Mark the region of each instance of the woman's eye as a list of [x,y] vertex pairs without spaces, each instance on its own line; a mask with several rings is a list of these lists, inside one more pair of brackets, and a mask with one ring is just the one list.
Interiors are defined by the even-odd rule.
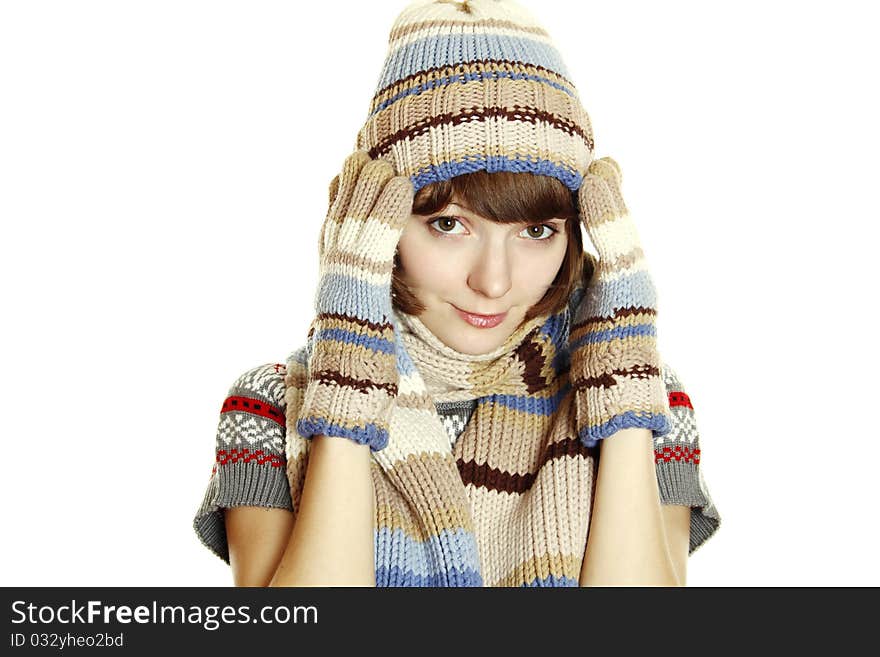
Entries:
[[454,227],[455,224],[460,222],[457,218],[453,217],[447,217],[440,217],[428,223],[428,225],[433,226],[436,224],[438,225],[438,232],[446,234],[458,234],[456,233],[451,233],[445,228],[450,227]]
[[[529,226],[522,231],[530,241],[549,241],[559,231],[548,224],[542,224]],[[461,223],[458,218],[449,216],[441,216],[428,223],[429,226],[435,226],[435,230],[440,233],[446,235],[454,235],[461,234],[451,232],[455,225]]]
[[[534,241],[545,241],[551,239],[558,231],[547,224],[542,224],[538,225],[533,225],[526,228],[524,232],[529,233],[529,238],[535,238]],[[549,232],[544,233],[545,228]],[[533,232],[536,230],[537,228],[537,232]]]

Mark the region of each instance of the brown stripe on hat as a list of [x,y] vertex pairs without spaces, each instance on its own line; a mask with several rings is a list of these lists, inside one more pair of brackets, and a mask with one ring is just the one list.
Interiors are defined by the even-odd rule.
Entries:
[[531,123],[541,122],[567,133],[581,137],[591,150],[593,146],[592,136],[585,133],[582,127],[562,118],[541,110],[529,108],[508,109],[501,107],[488,107],[465,110],[459,113],[446,113],[436,115],[413,124],[408,128],[396,131],[390,134],[369,149],[370,156],[376,158],[387,154],[397,142],[406,141],[423,134],[427,134],[431,128],[445,125],[454,126],[490,118],[504,118],[512,122],[523,121]]
[[559,73],[542,66],[525,63],[510,59],[482,59],[450,66],[432,67],[406,77],[392,83],[381,89],[374,95],[369,114],[375,113],[377,107],[389,99],[394,97],[406,89],[459,75],[467,75],[503,73],[512,73],[533,77],[544,77],[565,88],[562,92],[573,97],[577,96],[576,89],[572,82]]

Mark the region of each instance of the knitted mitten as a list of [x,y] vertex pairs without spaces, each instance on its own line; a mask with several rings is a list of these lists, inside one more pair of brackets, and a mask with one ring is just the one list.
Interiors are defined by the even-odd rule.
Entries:
[[296,425],[297,432],[306,439],[319,434],[349,438],[376,451],[383,449],[388,441],[390,416],[397,396],[399,379],[397,363],[399,332],[394,328],[391,297],[393,259],[400,235],[411,213],[414,189],[409,177],[396,176],[391,163],[372,159],[366,151],[358,150],[348,157],[341,173],[330,185],[330,207],[322,227],[319,245],[320,263],[319,283],[315,298],[316,316],[309,329],[307,348],[309,355],[308,382]]
[[646,266],[636,228],[630,217],[621,193],[622,173],[616,161],[608,156],[592,162],[578,192],[581,217],[599,256],[593,279],[575,313],[571,334],[571,377],[575,398],[579,439],[588,447],[624,428],[637,427],[651,429],[656,437],[670,432],[670,420],[667,396],[660,369],[661,362],[656,343],[656,291]]

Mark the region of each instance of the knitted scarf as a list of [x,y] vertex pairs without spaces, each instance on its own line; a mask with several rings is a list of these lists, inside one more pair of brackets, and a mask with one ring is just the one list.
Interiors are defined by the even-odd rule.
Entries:
[[[577,586],[586,545],[599,452],[578,439],[578,418],[569,380],[569,342],[572,313],[583,293],[581,285],[574,291],[567,307],[556,314],[537,317],[524,323],[493,353],[476,356],[459,353],[443,344],[418,318],[398,312],[396,325],[405,348],[398,357],[399,390],[391,420],[388,446],[372,455],[371,473],[376,497],[375,534],[376,586]],[[299,508],[310,443],[294,431],[307,380],[308,360],[306,346],[290,354],[285,378],[287,470],[294,510]],[[436,402],[477,399],[476,407],[462,435],[452,448],[435,407]]]

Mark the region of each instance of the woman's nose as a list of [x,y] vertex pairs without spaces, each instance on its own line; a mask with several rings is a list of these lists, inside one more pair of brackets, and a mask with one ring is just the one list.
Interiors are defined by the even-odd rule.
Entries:
[[468,284],[470,288],[489,298],[499,298],[507,294],[511,287],[512,278],[510,269],[511,265],[509,254],[503,245],[496,245],[485,248],[477,255],[476,260],[472,264],[468,277]]

